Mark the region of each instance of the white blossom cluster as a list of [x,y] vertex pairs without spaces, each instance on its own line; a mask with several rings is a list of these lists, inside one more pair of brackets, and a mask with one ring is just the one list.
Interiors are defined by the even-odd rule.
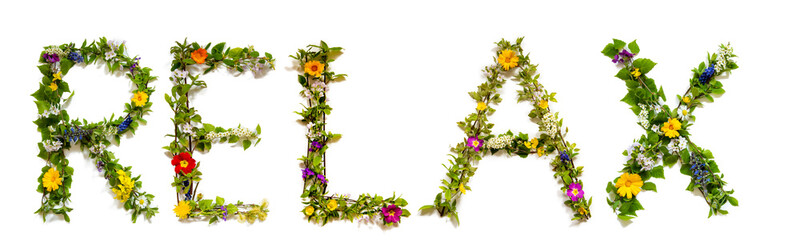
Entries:
[[649,118],[649,111],[644,109],[642,109],[638,115],[638,118],[637,123],[644,128],[648,128],[650,127]]
[[553,113],[549,112],[545,113],[542,119],[543,125],[544,123],[544,129],[547,134],[552,137],[556,136],[556,134],[558,131],[558,122],[555,115]]
[[117,56],[117,54],[113,51],[109,51],[105,53],[105,60],[110,62],[116,59],[113,58]]
[[184,79],[188,77],[188,71],[184,70],[176,69],[178,70],[173,71],[172,76],[174,81],[179,81]]
[[513,140],[511,136],[507,135],[503,135],[499,136],[490,138],[487,142],[487,147],[494,149],[502,149],[509,145],[510,145]]
[[50,105],[52,106],[37,117],[41,118],[45,118],[50,116],[51,115],[56,115],[60,114],[61,110],[59,106],[55,105]]
[[50,54],[55,54],[59,56],[59,58],[63,58],[67,57],[68,53],[67,53],[58,47],[53,45],[54,46],[50,46],[45,49],[45,53]]
[[671,140],[669,144],[667,146],[668,151],[673,154],[677,154],[688,147],[688,141],[683,137],[679,137]]
[[[316,81],[311,84],[309,88],[304,89],[301,93],[301,96],[309,100],[313,100],[319,93],[328,91],[328,87],[324,82],[318,81]],[[326,96],[326,103],[327,101],[328,100]]]
[[645,153],[645,147],[638,143],[634,143],[627,148],[628,155],[626,161],[631,159],[635,154],[635,160],[637,164],[641,166],[642,170],[648,171],[654,168],[657,161],[663,161],[663,153],[658,153],[654,156],[648,156]]
[[219,133],[215,132],[210,132],[206,134],[205,138],[211,140],[215,139],[229,136],[234,135],[241,138],[248,138],[255,137],[256,134],[248,129],[242,128],[240,127],[235,129]]
[[105,144],[100,143],[100,144],[95,145],[89,148],[89,150],[91,153],[98,154],[102,153],[107,147]]
[[49,139],[42,142],[43,146],[47,152],[52,152],[57,151],[62,148],[63,143],[59,140],[53,141]]
[[180,125],[179,126],[179,130],[184,133],[188,134],[193,137],[196,137],[196,133],[194,130],[194,126],[190,123],[184,123]]
[[729,62],[733,62],[732,58],[731,60],[732,54],[732,49],[729,44],[725,46],[722,46],[718,49],[716,63],[714,66],[715,68],[715,72],[719,73],[720,72],[725,70],[726,69]]

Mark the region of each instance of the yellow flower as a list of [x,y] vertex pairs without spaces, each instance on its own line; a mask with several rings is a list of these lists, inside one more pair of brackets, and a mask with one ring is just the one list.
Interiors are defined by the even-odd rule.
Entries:
[[310,206],[306,206],[303,211],[306,216],[310,216],[314,213],[315,209],[314,207]]
[[60,178],[60,173],[54,168],[50,168],[44,175],[42,179],[43,186],[49,191],[57,190],[62,183],[62,178]]
[[338,206],[338,202],[334,199],[330,199],[327,203],[326,205],[328,209],[328,210],[332,211],[336,209]]
[[631,71],[631,75],[632,75],[637,78],[641,76],[641,71],[640,73],[639,68],[635,68],[633,69],[635,70]]
[[310,61],[304,64],[304,72],[312,76],[319,77],[322,75],[320,74],[324,71],[325,65],[317,61]]
[[133,101],[135,106],[139,107],[143,106],[147,103],[148,95],[143,91],[137,91],[134,96],[131,100]]
[[549,104],[547,100],[540,100],[538,104],[539,107],[543,109],[544,109],[548,108]]
[[477,105],[476,109],[479,111],[482,111],[487,109],[487,104],[483,102],[479,102]]
[[56,91],[58,89],[58,85],[54,82],[50,82],[52,83],[49,86],[49,87],[51,90],[52,91]]
[[583,207],[580,207],[578,210],[578,212],[582,215],[587,215],[588,211]]
[[683,102],[687,104],[691,103],[691,98],[688,96],[684,96],[682,99]]
[[53,81],[58,80],[62,80],[62,72],[60,71],[58,72],[53,74]]
[[465,188],[464,187],[464,186],[462,182],[459,186],[458,190],[463,194],[467,193],[466,192]]
[[681,122],[674,118],[668,118],[670,119],[666,122],[664,124],[661,128],[661,131],[665,133],[666,136],[671,138],[678,137],[679,135],[678,130],[682,129],[681,128]]
[[180,219],[187,219],[189,214],[191,211],[191,207],[188,202],[189,201],[180,201],[178,205],[177,204],[173,210],[176,215]]
[[527,141],[523,144],[527,147],[525,148],[531,149],[535,148],[538,144],[538,139],[534,138],[529,141]]
[[121,170],[117,170],[118,177],[119,183],[116,188],[111,189],[116,195],[113,199],[118,199],[123,203],[127,201],[134,186],[134,182],[125,172]]
[[629,199],[637,195],[641,190],[642,185],[643,187],[643,182],[640,176],[636,174],[623,173],[617,181],[615,185],[618,188],[617,193],[622,197],[626,197]]
[[500,54],[497,59],[500,64],[502,65],[503,69],[507,71],[511,68],[516,67],[518,64],[519,58],[514,51],[510,50],[503,50]]
[[537,151],[538,156],[541,157],[544,153],[544,146],[542,146],[538,148]]

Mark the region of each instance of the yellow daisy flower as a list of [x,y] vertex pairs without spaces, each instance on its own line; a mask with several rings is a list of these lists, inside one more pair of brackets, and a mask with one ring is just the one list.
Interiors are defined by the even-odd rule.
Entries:
[[327,202],[326,206],[328,209],[328,210],[332,211],[336,209],[338,207],[338,203],[335,199],[331,199]]
[[548,108],[549,104],[547,100],[540,100],[538,104],[539,107],[543,109],[544,109]]
[[310,61],[304,64],[304,72],[312,76],[319,77],[322,75],[320,74],[324,71],[325,65],[317,61]]
[[665,136],[672,138],[677,137],[680,135],[677,131],[681,129],[681,122],[674,118],[668,118],[670,119],[666,122],[663,123],[665,124],[661,127],[661,131],[664,132]]
[[482,102],[479,102],[477,105],[476,109],[479,111],[482,111],[487,109],[487,104]]
[[518,64],[519,58],[513,50],[502,50],[500,54],[497,59],[498,63],[502,65],[503,69],[507,71],[511,68],[516,67]]
[[314,213],[315,209],[314,207],[310,206],[306,206],[303,211],[303,212],[306,216],[310,216]]
[[635,70],[631,71],[631,75],[632,75],[637,78],[641,76],[641,71],[640,73],[639,68],[635,68],[633,69]]
[[189,201],[180,201],[178,205],[177,204],[173,210],[176,215],[180,219],[187,219],[189,214],[191,211],[191,207],[188,202]]
[[56,91],[58,89],[58,85],[54,82],[50,82],[52,83],[49,86],[49,87],[51,90],[52,91]]
[[62,183],[62,178],[60,178],[60,173],[54,168],[50,168],[44,175],[42,179],[43,186],[49,191],[57,190]]
[[131,100],[133,101],[135,106],[139,107],[143,106],[147,103],[148,97],[148,95],[143,91],[137,91],[134,96]]
[[643,187],[643,182],[639,174],[631,174],[627,173],[623,173],[617,181],[615,185],[618,189],[617,192],[621,197],[626,197],[629,199],[637,195],[641,190],[642,185]]

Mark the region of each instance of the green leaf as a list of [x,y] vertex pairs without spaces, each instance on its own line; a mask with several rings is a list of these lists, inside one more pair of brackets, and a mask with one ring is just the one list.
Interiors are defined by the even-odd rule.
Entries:
[[612,58],[619,52],[614,46],[614,44],[610,43],[609,44],[605,46],[605,47],[601,52],[606,56],[610,58]]
[[638,54],[640,50],[638,44],[637,45],[636,40],[635,40],[628,44],[628,48],[630,49],[633,54]]
[[646,190],[650,190],[656,192],[657,192],[655,183],[650,182],[645,182],[642,188],[642,189]]
[[735,206],[739,206],[738,200],[736,198],[729,196],[727,197],[728,201],[732,204],[731,205]]
[[639,58],[635,60],[634,59],[633,66],[639,69],[642,74],[645,74],[652,70],[656,64],[656,63],[649,59],[645,58]]
[[617,39],[613,39],[614,48],[618,51],[620,51],[625,47],[626,43],[624,41]]
[[659,178],[663,179],[665,178],[664,173],[663,166],[657,166],[650,170],[650,172],[651,176],[655,178]]

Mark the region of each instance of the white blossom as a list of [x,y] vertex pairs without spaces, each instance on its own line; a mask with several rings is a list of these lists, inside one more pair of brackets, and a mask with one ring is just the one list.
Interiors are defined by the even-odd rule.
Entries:
[[503,135],[499,136],[490,138],[487,142],[487,147],[494,149],[501,149],[511,144],[512,140],[513,140],[511,136],[506,135]]
[[62,148],[63,143],[59,140],[54,141],[50,140],[46,140],[42,142],[43,146],[47,152],[53,152],[58,150]]

